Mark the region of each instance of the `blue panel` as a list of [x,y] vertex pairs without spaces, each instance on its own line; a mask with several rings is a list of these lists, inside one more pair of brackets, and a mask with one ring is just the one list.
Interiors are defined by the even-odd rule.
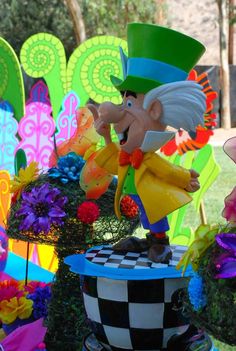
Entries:
[[[9,252],[6,268],[4,272],[16,280],[25,280],[26,261],[25,259],[11,252]],[[28,280],[35,280],[45,282],[47,283],[52,282],[53,278],[54,278],[54,274],[36,265],[29,261]]]

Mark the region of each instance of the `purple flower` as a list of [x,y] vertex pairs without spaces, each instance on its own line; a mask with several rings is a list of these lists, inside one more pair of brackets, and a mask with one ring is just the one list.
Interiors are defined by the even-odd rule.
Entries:
[[234,278],[236,277],[236,234],[234,233],[221,233],[216,236],[216,241],[219,246],[225,251],[218,257],[217,258],[215,262],[215,266],[217,271],[215,278],[219,279]]
[[61,193],[59,189],[50,187],[50,186],[47,182],[41,186],[35,187],[29,192],[22,192],[22,200],[20,209],[16,212],[16,216],[22,216],[23,218],[19,226],[19,230],[25,230],[23,231],[32,230],[36,235],[43,231],[46,235],[50,230],[51,224],[59,225],[60,226],[64,224],[63,219],[66,215],[64,210],[64,206],[68,200],[66,196],[61,196]]
[[33,302],[33,315],[35,319],[43,318],[47,317],[48,311],[48,304],[50,301],[52,296],[50,287],[48,285],[42,288],[40,287],[37,287],[34,293],[28,295],[27,298],[32,300]]

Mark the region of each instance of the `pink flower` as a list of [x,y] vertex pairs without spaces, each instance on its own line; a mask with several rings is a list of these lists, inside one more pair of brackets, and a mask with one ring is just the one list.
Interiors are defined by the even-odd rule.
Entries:
[[51,284],[49,284],[42,282],[36,281],[32,281],[28,283],[27,286],[24,287],[25,291],[26,291],[30,294],[34,293],[36,289],[36,288],[40,287],[38,288],[43,288]]
[[222,213],[222,216],[228,221],[232,222],[236,222],[236,186],[231,193],[225,198],[225,207]]
[[19,283],[13,280],[7,280],[0,282],[0,302],[5,300],[9,300],[8,301],[12,298],[16,297],[17,298],[24,296],[24,291],[20,289]]

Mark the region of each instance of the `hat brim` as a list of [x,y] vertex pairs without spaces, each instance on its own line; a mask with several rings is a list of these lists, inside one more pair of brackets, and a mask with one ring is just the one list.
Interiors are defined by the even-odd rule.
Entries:
[[120,79],[116,77],[112,76],[110,76],[111,81],[115,88],[119,91],[131,91],[137,93],[145,94],[149,91],[161,85],[162,85],[162,83],[154,80],[152,80],[145,78],[133,76],[127,76],[123,81]]

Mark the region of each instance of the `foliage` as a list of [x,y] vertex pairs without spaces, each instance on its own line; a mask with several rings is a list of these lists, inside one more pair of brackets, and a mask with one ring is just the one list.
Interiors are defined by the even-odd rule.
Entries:
[[[228,279],[215,279],[215,273],[216,273],[214,261],[221,254],[222,250],[214,243],[206,252],[206,254],[202,256],[200,263],[198,272],[202,277],[204,282],[207,302],[206,307],[198,312],[195,312],[187,299],[186,300],[186,308],[190,313],[192,321],[195,325],[205,329],[210,334],[219,340],[230,345],[236,345],[235,328],[236,302],[236,296],[235,292],[236,282],[236,278]],[[230,231],[232,231],[231,227]]]
[[24,41],[30,36],[39,32],[46,32],[51,33],[60,38],[64,44],[68,52],[70,52],[74,49],[75,41],[73,31],[73,27],[67,9],[62,0],[20,0],[22,1],[14,0],[6,0],[0,2],[0,36],[4,37],[13,47],[18,54]]
[[115,35],[121,38],[126,38],[126,24],[130,22],[147,22],[154,23],[154,18],[156,10],[156,4],[154,0],[150,0],[145,2],[142,0],[119,0],[115,1],[103,0],[92,1],[88,0],[80,0],[82,11],[84,17],[86,29],[86,33],[88,37],[94,36],[96,34],[106,34]]
[[[18,53],[24,41],[32,35],[41,32],[45,32],[53,34],[59,38],[63,43],[66,49],[68,55],[75,49],[76,45],[72,22],[65,4],[62,0],[6,0],[0,2],[0,35],[8,41]],[[126,37],[126,23],[134,21],[140,21],[153,23],[156,9],[156,5],[154,0],[144,2],[141,0],[120,0],[116,1],[102,0],[93,1],[85,0],[78,0],[80,4],[88,38],[99,34],[107,34],[122,37]]]

